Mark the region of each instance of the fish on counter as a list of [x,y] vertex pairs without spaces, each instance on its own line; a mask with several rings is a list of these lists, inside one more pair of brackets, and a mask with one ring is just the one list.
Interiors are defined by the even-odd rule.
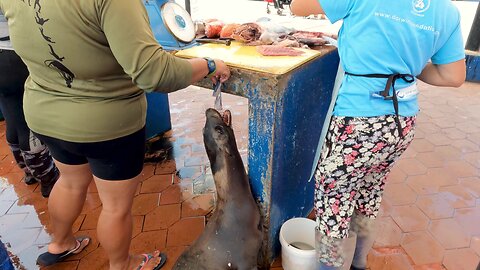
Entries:
[[260,45],[262,46],[257,46],[257,51],[264,56],[298,56],[303,54],[305,52],[289,47],[284,47],[276,45]]
[[[245,44],[246,45],[251,46],[274,45],[278,47],[295,47],[308,48],[316,46],[321,46],[330,43],[328,38],[324,38],[328,35],[322,32],[304,31],[295,30],[294,28],[284,26],[271,21],[267,18],[261,18],[256,22],[242,23],[244,24],[230,23],[226,24],[219,20],[215,19],[203,21],[204,35],[210,38],[231,39]],[[202,36],[202,33],[197,32],[197,36]],[[202,27],[199,27],[200,31],[203,30]]]

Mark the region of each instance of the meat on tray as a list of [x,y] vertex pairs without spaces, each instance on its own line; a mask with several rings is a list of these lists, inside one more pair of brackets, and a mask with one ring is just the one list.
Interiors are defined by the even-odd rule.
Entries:
[[261,54],[265,56],[298,56],[303,54],[305,52],[292,48],[273,45],[263,45],[261,46],[257,46],[257,51]]
[[222,29],[220,33],[220,38],[231,38],[233,33],[236,28],[240,26],[240,24],[233,23],[231,24],[226,24]]
[[261,33],[261,28],[258,24],[254,23],[245,23],[234,29],[232,36],[233,38],[238,41],[247,43],[259,40]]
[[221,33],[223,26],[224,28],[224,24],[222,21],[216,20],[209,20],[205,22],[205,35],[209,38],[216,38],[220,37],[220,31]]

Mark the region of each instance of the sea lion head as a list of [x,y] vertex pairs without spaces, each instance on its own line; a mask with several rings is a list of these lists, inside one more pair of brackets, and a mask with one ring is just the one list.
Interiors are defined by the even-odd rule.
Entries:
[[226,155],[231,156],[238,152],[235,139],[234,133],[231,124],[231,113],[228,109],[222,115],[216,110],[211,108],[206,110],[206,122],[203,131],[204,142],[207,154],[209,158],[211,165],[215,164],[218,156],[222,156]]

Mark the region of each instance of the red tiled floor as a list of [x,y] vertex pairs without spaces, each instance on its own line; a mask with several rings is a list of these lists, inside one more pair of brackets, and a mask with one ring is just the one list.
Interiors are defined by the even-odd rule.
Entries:
[[441,263],[444,255],[444,250],[438,241],[431,236],[428,232],[424,231],[419,231],[405,234],[402,240],[401,246],[403,247],[415,264],[419,265],[435,263]]
[[[479,85],[468,84],[456,90],[430,87],[421,83],[420,103],[422,110],[419,116],[416,136],[411,148],[404,155],[390,174],[377,226],[377,238],[374,249],[369,256],[369,266],[371,270],[445,269],[452,270],[471,269],[480,259],[480,177],[480,116],[478,112],[480,101]],[[139,187],[133,206],[134,220],[132,252],[149,252],[157,248],[168,254],[169,258],[165,269],[169,270],[183,250],[195,240],[204,228],[206,216],[212,209],[214,204],[211,174],[202,141],[203,111],[214,102],[210,92],[191,88],[169,95],[173,130],[165,134],[171,144],[171,158],[160,162],[146,163],[143,173],[144,180]],[[16,167],[3,137],[0,143],[0,176],[7,179],[0,181],[0,236],[11,245],[10,250],[17,252],[18,264],[29,270],[36,269],[35,260],[37,255],[45,250],[50,238],[49,234],[50,228],[46,201],[38,192],[38,185],[28,186],[21,182],[22,172]],[[74,224],[75,235],[91,235],[92,242],[85,252],[70,260],[49,269],[107,269],[108,264],[105,253],[96,238],[95,230],[101,205],[94,183],[89,188],[88,200],[80,216]],[[241,153],[245,156],[248,142],[248,123],[247,100],[225,94],[223,105],[233,111],[236,136]],[[271,269],[281,270],[281,258],[274,261]],[[0,123],[0,137],[4,135],[5,125]],[[430,99],[441,95],[442,99]]]

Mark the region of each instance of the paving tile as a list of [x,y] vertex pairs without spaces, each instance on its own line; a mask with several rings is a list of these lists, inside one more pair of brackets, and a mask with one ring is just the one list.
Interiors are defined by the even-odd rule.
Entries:
[[133,216],[133,223],[132,238],[136,237],[136,236],[142,232],[144,224],[145,216],[141,215],[136,215],[138,216]]
[[406,181],[407,185],[413,189],[418,195],[425,195],[434,194],[438,192],[439,186],[430,184],[432,179],[427,175],[418,175],[416,176],[412,176],[408,177]]
[[413,147],[408,147],[406,151],[402,154],[400,158],[403,159],[415,158],[418,153]]
[[471,177],[467,178],[464,178],[460,179],[459,185],[465,187],[467,191],[475,197],[478,198],[480,198],[480,177]]
[[477,207],[471,208],[456,209],[454,217],[456,221],[460,224],[465,231],[465,232],[470,234],[471,235],[480,235],[480,226],[477,225],[480,224],[480,206],[475,206]]
[[77,270],[94,270],[92,269],[99,270],[107,270],[109,267],[109,265],[106,252],[103,248],[97,248],[92,252],[88,254],[79,262]]
[[427,172],[427,168],[425,166],[414,159],[401,159],[398,161],[396,166],[399,166],[401,170],[405,172],[408,176],[421,175],[426,173]]
[[147,194],[141,194],[135,197],[133,201],[132,212],[133,215],[145,215],[154,210],[159,204],[159,194],[157,193],[149,193]]
[[214,206],[214,193],[198,195],[183,202],[182,205],[182,209],[181,216],[184,217],[205,216],[213,210]]
[[80,230],[89,230],[96,229],[99,216],[102,210],[101,206],[93,211],[85,215],[85,217],[80,227]]
[[46,231],[45,230],[41,230],[37,238],[34,243],[36,245],[48,245],[51,241],[52,238],[50,234]]
[[447,270],[472,270],[476,268],[480,260],[480,256],[476,255],[474,251],[470,249],[458,249],[456,250],[449,250],[445,251],[445,257],[443,263]]
[[2,242],[6,245],[10,246],[9,251],[14,254],[18,254],[27,249],[31,246],[34,245],[35,241],[38,237],[42,228],[17,228],[11,230],[6,234],[2,234]]
[[449,219],[433,220],[429,226],[429,230],[431,234],[434,238],[438,240],[445,249],[449,249],[464,248],[469,247],[470,243],[470,236],[464,233],[462,227],[452,218]]
[[480,140],[480,132],[476,132],[478,133],[472,133],[467,135],[467,139],[473,142],[474,143],[478,143]]
[[459,140],[455,140],[450,144],[460,150],[463,153],[467,153],[476,152],[480,151],[480,146],[466,139],[463,139]]
[[155,230],[157,231],[143,232],[132,239],[131,246],[130,250],[131,254],[137,254],[150,253],[156,250],[162,250],[166,244],[167,230]]
[[14,185],[19,183],[23,183],[24,172],[15,172],[14,173],[13,168],[11,172],[1,176],[1,177],[6,179],[6,180],[9,184]]
[[[452,139],[450,137],[443,133],[436,133],[434,134],[430,134],[427,136],[426,137],[427,141],[431,143],[435,146],[451,145]],[[454,123],[451,124],[454,125]],[[432,150],[433,152],[433,149]]]
[[449,160],[447,161],[454,160],[460,160],[462,155],[461,151],[458,149],[454,147],[449,145],[450,146],[437,146],[434,151],[436,153],[445,160]]
[[469,189],[460,185],[456,185],[454,186],[442,187],[439,189],[439,193],[445,197],[450,205],[454,208],[459,208],[474,207],[476,204],[475,197],[467,190]]
[[442,194],[434,194],[430,195],[418,196],[416,203],[417,207],[431,219],[436,219],[449,218],[453,217],[454,213],[454,209],[452,206]]
[[445,160],[438,156],[439,155],[433,152],[426,152],[424,153],[418,153],[418,155],[416,157],[417,161],[418,160],[424,165],[428,168],[432,168],[441,167],[445,164]]
[[[24,184],[26,183],[20,182],[16,184],[15,184],[12,189],[8,189],[17,194],[13,194],[14,197],[17,198],[21,198],[34,192],[34,190],[36,190],[39,185],[39,184],[28,185]],[[7,199],[5,196],[7,192],[4,191],[0,196],[1,199]]]
[[194,217],[192,218],[185,218],[180,220],[168,229],[167,243],[167,247],[178,246],[184,246],[191,245],[200,235],[203,232],[205,224],[205,217]]
[[[450,117],[446,117],[442,118],[438,118],[432,119],[432,122],[439,127],[442,128],[442,129],[455,127],[455,122],[451,120],[453,119]],[[435,108],[435,109],[439,109],[437,105]]]
[[475,133],[480,132],[480,128],[468,122],[463,122],[465,123],[460,123],[456,124],[456,128],[460,131],[467,133]]
[[387,177],[387,183],[401,183],[405,182],[407,176],[398,166],[394,166],[390,172]]
[[167,229],[180,219],[181,215],[181,204],[171,204],[169,205],[162,205],[157,207],[151,212],[145,216],[145,221],[143,227],[143,231],[149,231],[163,229]]
[[185,246],[175,246],[171,247],[168,247],[161,251],[166,253],[168,258],[166,263],[162,269],[163,270],[163,269],[167,270],[172,269],[176,262],[179,257],[182,253],[187,247]]
[[464,159],[465,160],[477,168],[480,168],[480,152],[473,152],[475,153],[471,153],[465,154]]
[[11,215],[7,214],[0,217],[0,235],[8,234],[10,231],[15,229],[16,228],[21,227],[22,222],[23,222],[28,215],[29,214],[23,213],[19,214],[15,214]]
[[430,142],[429,140],[425,139],[416,139],[411,143],[410,147],[414,149],[416,152],[420,153],[427,152],[431,152],[435,149],[435,145]]
[[176,172],[176,164],[174,160],[167,160],[156,164],[155,174],[172,174]]
[[453,128],[449,128],[443,129],[443,131],[446,135],[448,137],[453,140],[460,139],[464,139],[467,137],[466,133],[462,131],[455,127]]
[[400,184],[388,184],[385,189],[384,197],[388,199],[392,206],[414,204],[417,198],[417,195],[408,185],[403,183],[398,183]]
[[207,163],[208,161],[208,160],[207,156],[203,153],[201,153],[201,156],[198,156],[185,159],[185,167],[197,166],[201,166]]
[[480,236],[475,236],[471,238],[470,248],[475,251],[478,256],[480,256]]
[[386,199],[382,201],[379,212],[378,216],[381,217],[389,217],[391,215],[392,209],[393,206],[391,204],[388,199]]
[[42,270],[76,270],[79,264],[79,260],[74,260],[76,261],[69,261],[61,262],[51,266],[42,268]]
[[444,255],[444,249],[429,233],[425,231],[415,232],[405,234],[403,239],[401,245],[416,265],[419,265],[435,263],[441,263]]
[[161,192],[168,188],[169,186],[173,184],[173,174],[168,174],[166,175],[154,175],[149,178],[145,180],[141,183],[141,189],[140,193],[156,193]]
[[42,228],[43,224],[40,221],[35,211],[33,211],[28,214],[28,215],[24,220],[19,228]]
[[426,230],[429,222],[428,218],[414,205],[409,205],[405,206],[394,206],[391,215],[396,224],[401,228],[403,232],[412,232],[417,231]]
[[81,213],[81,214],[85,214],[91,212],[101,206],[102,204],[98,193],[87,193],[86,199],[82,210]]
[[393,252],[387,251],[389,252],[380,252],[376,249],[369,253],[369,255],[367,259],[367,263],[368,269],[377,270],[414,270],[408,259],[406,255],[402,252],[396,252],[398,251]]
[[[18,269],[24,269],[28,270],[32,269],[38,269],[38,265],[36,264],[36,260],[39,254],[43,253],[47,251],[47,246],[37,245],[31,245],[31,246],[19,253],[14,254],[10,254],[10,257],[15,268]],[[44,269],[43,267],[42,270]]]
[[2,216],[7,213],[7,211],[17,202],[13,200],[9,201],[5,201],[1,200],[0,203],[0,216]]
[[399,227],[394,221],[391,217],[381,217],[377,219],[377,227],[376,234],[377,234],[374,247],[386,247],[399,246],[403,235],[402,231]]
[[[87,215],[79,215],[79,216],[75,221],[72,226],[72,230],[74,233],[80,230],[80,228],[82,225]],[[96,227],[96,222],[95,224],[95,229]],[[98,221],[98,218],[97,219]]]
[[414,270],[443,270],[445,269],[441,263],[436,263],[432,264],[428,264],[416,266],[414,266]]
[[142,170],[141,174],[143,177],[143,181],[149,178],[154,175],[156,167],[154,164],[145,164]]
[[[16,189],[12,186],[9,185],[9,186],[4,189],[0,195],[0,200],[5,201],[16,201],[19,197],[17,193],[16,194]],[[31,190],[29,193],[31,193],[35,187],[28,186],[24,184],[21,184],[25,186],[25,188]],[[2,175],[1,172],[0,175]]]
[[182,199],[180,198],[182,197],[181,193],[181,189],[179,184],[175,184],[170,186],[165,190],[161,193],[160,200],[160,205],[174,204],[181,203]]
[[445,169],[447,169],[450,173],[452,175],[456,177],[471,177],[478,176],[479,174],[479,170],[471,165],[463,161],[457,160],[459,161],[451,161],[446,163],[445,165]]

